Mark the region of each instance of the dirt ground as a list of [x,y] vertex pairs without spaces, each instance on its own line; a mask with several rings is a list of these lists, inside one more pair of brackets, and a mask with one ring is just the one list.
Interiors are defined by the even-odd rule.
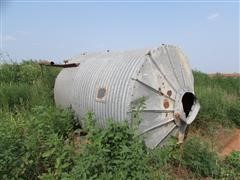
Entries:
[[229,155],[232,151],[240,151],[240,129],[236,129],[232,136],[228,138],[224,139],[222,139],[223,145],[223,147],[220,152],[220,155],[223,156]]

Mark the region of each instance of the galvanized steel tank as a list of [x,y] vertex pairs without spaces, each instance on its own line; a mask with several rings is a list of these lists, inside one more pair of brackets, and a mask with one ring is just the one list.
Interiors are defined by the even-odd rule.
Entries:
[[133,105],[141,98],[145,97],[145,108],[141,114],[143,119],[139,126],[139,133],[143,135],[147,146],[152,149],[157,146],[161,146],[170,135],[177,135],[180,143],[182,142],[187,125],[191,123],[195,118],[200,108],[194,94],[194,81],[191,69],[188,63],[187,58],[179,48],[171,45],[161,45],[160,47],[152,49],[136,50],[117,53],[110,52],[91,54],[83,54],[79,57],[72,59],[67,63],[80,63],[79,67],[64,68],[57,77],[55,82],[54,95],[56,104],[62,107],[72,107],[79,119],[88,111],[94,112],[97,118],[97,124],[104,128],[108,119],[111,118],[116,121],[122,121],[127,120],[130,126],[133,124],[131,114]]

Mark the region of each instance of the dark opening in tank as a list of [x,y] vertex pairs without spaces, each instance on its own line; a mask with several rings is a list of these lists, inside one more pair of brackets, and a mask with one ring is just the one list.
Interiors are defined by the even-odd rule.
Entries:
[[195,97],[193,93],[188,92],[184,94],[182,98],[182,102],[184,111],[186,115],[187,118],[189,114],[189,112],[190,112],[195,100]]

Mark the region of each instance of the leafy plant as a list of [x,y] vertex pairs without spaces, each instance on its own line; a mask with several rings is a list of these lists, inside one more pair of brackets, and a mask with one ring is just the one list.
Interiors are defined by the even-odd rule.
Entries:
[[227,112],[227,114],[230,120],[231,119],[236,125],[236,126],[240,127],[240,101],[234,103],[232,103]]
[[236,172],[240,173],[240,151],[233,151],[230,155],[226,157],[225,162],[225,163],[229,165],[230,167],[235,168]]
[[224,159],[221,163],[221,173],[220,178],[223,179],[236,179],[236,177],[240,177],[240,151],[234,151]]
[[[104,178],[111,179],[148,179],[150,175],[149,169],[146,162],[146,158],[147,152],[144,144],[141,139],[136,137],[133,130],[129,127],[127,123],[119,124],[121,123],[113,123],[110,119],[107,126],[104,130],[99,130],[95,125],[96,131],[89,131],[89,143],[86,144],[82,153],[78,158],[75,166],[68,176],[68,178],[81,179],[100,179]],[[88,119],[95,116],[88,116],[87,121],[95,121],[92,119]]]
[[131,123],[132,127],[132,128],[136,130],[138,127],[138,126],[142,120],[141,113],[146,107],[145,106],[145,102],[146,98],[144,97],[140,97],[140,98],[131,103],[132,107],[131,119],[132,125]]
[[200,139],[196,137],[193,137],[188,140],[184,145],[183,150],[183,162],[182,162],[185,166],[196,174],[196,175],[201,176],[207,177],[208,176],[214,177],[218,177],[220,171],[219,166],[219,160],[217,156],[217,154],[212,151],[210,151],[208,145]]
[[72,114],[68,110],[64,111],[51,107],[46,108],[44,107],[37,107],[30,113],[26,113],[16,112],[15,114],[9,113],[2,113],[1,120],[2,125],[0,129],[0,151],[1,149],[0,158],[0,177],[9,179],[10,178],[19,178],[30,179],[33,177],[37,177],[43,173],[50,172],[56,177],[60,176],[62,172],[67,170],[72,164],[72,157],[74,152],[69,143],[64,142],[72,128],[71,122],[72,120]]

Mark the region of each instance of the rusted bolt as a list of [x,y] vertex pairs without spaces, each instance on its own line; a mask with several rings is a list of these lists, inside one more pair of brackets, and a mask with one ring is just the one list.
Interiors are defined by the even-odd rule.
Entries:
[[170,90],[169,91],[168,89],[167,94],[169,97],[172,95],[172,91]]
[[165,109],[169,108],[169,101],[166,99],[164,99],[163,105]]
[[175,114],[174,112],[175,119],[181,120],[180,119],[180,113],[176,112]]
[[160,87],[158,89],[159,94],[162,95],[163,95],[163,94]]

